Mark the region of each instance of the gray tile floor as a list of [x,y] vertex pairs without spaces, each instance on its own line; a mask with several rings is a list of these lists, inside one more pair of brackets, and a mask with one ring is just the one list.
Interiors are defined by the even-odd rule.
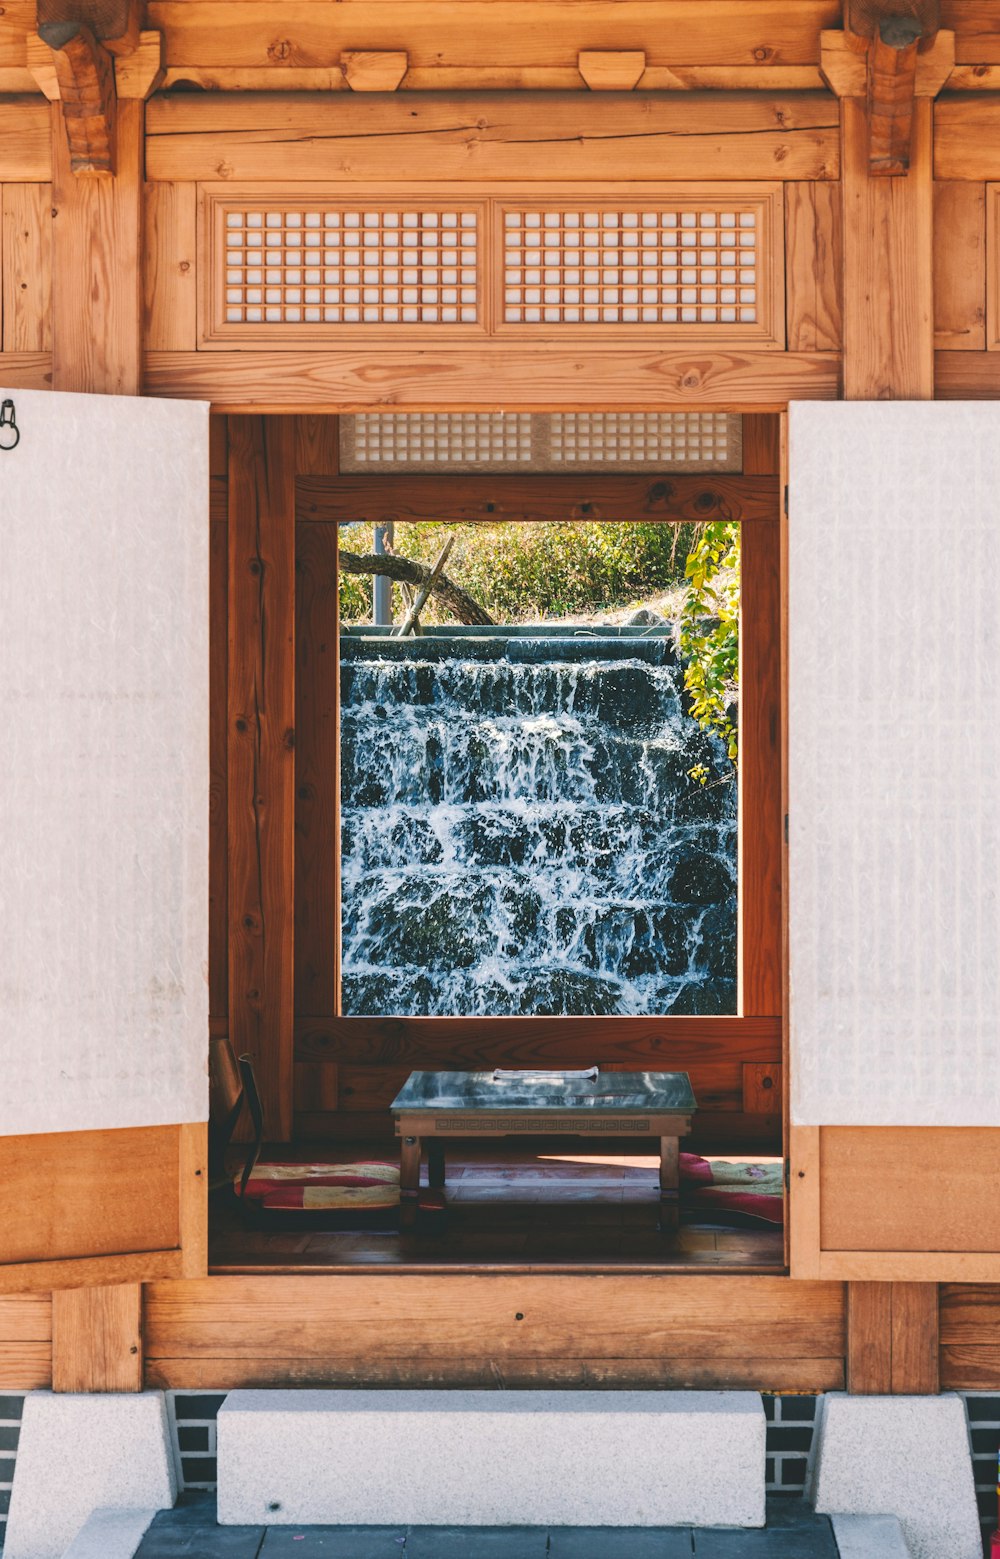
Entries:
[[189,1492],[172,1512],[160,1512],[143,1540],[136,1559],[310,1559],[837,1559],[838,1552],[828,1518],[816,1515],[799,1499],[775,1498],[768,1502],[767,1527],[760,1531],[691,1529],[483,1528],[415,1527],[387,1528],[303,1527],[219,1527],[215,1521],[215,1495]]

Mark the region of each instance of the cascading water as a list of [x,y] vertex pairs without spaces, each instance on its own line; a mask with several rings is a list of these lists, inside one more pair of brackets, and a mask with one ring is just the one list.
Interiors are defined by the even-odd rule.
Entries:
[[[725,1013],[736,1009],[736,793],[720,743],[702,733],[682,708],[682,674],[668,629],[655,633],[612,629],[613,636],[466,630],[403,640],[342,634],[342,848],[343,1012],[349,1014],[542,1015]],[[715,780],[702,788],[687,773],[704,762]]]

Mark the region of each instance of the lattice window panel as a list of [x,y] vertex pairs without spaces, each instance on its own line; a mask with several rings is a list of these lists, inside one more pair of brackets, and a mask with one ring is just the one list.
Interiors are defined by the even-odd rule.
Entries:
[[742,469],[742,417],[734,413],[649,413],[575,412],[552,414],[548,421],[548,470],[634,470],[733,471]]
[[347,415],[340,419],[341,469],[348,471],[385,470],[406,471],[531,469],[533,456],[533,418],[531,414],[475,413],[437,414],[428,413]]
[[623,342],[651,338],[783,345],[780,185],[605,186],[568,201],[563,188],[538,183],[523,192],[367,187],[363,198],[345,199],[302,185],[292,198],[265,187],[204,187],[201,222],[208,234],[207,283],[202,287],[200,344],[280,340],[305,345],[344,338],[436,333],[458,340],[493,336],[614,337]]
[[742,467],[742,417],[727,413],[628,413],[596,412],[541,414],[462,413],[450,414],[412,413],[363,414],[340,417],[340,464],[343,471],[580,471],[739,471]]
[[213,200],[210,205],[214,234],[214,295],[204,334],[209,337],[335,335],[355,329],[447,327],[482,330],[481,296],[483,217],[481,205],[455,200],[447,202],[306,199],[289,201],[258,192],[236,200]]
[[503,321],[508,324],[755,325],[759,322],[760,240],[759,213],[722,202],[709,208],[665,210],[637,202],[629,208],[601,206],[571,210],[510,209],[504,211]]

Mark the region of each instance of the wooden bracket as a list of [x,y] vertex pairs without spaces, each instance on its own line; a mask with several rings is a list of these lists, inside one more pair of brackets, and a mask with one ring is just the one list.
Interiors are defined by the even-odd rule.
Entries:
[[74,174],[113,175],[115,166],[114,147],[115,105],[113,58],[96,39],[88,27],[80,24],[58,44],[53,46],[46,37],[38,40],[50,57],[50,73],[43,70],[39,83],[47,95],[60,100],[69,147],[71,168]]
[[145,100],[160,86],[165,76],[166,60],[164,35],[158,31],[143,31],[140,35],[139,47],[131,54],[118,57],[114,63],[116,92],[119,99],[134,99]]
[[353,92],[393,92],[399,87],[408,69],[408,53],[404,51],[343,51],[341,55],[341,66],[345,80]]
[[[868,124],[868,163],[871,176],[903,175],[908,171],[915,97],[937,95],[954,66],[954,34],[940,34],[940,0],[845,0],[843,33],[821,33],[821,71],[830,88],[840,97],[865,98]],[[921,71],[921,60],[928,62]]]
[[578,71],[589,89],[595,91],[630,91],[636,87],[646,68],[646,56],[644,51],[581,51],[578,55]]
[[[116,101],[115,56],[125,61],[140,52],[143,0],[37,0],[37,34],[28,41],[28,68],[48,99],[61,102],[73,174],[114,175]],[[137,66],[136,81],[142,81],[143,68]],[[136,90],[122,95],[147,95]]]

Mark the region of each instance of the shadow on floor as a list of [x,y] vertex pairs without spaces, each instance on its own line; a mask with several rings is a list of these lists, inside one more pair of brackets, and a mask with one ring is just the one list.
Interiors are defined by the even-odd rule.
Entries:
[[838,1551],[829,1520],[814,1513],[802,1500],[778,1497],[768,1501],[766,1529],[758,1531],[676,1528],[643,1529],[542,1527],[518,1528],[272,1526],[268,1527],[218,1527],[214,1494],[187,1493],[173,1511],[159,1513],[144,1538],[135,1559],[314,1559],[837,1559]]

